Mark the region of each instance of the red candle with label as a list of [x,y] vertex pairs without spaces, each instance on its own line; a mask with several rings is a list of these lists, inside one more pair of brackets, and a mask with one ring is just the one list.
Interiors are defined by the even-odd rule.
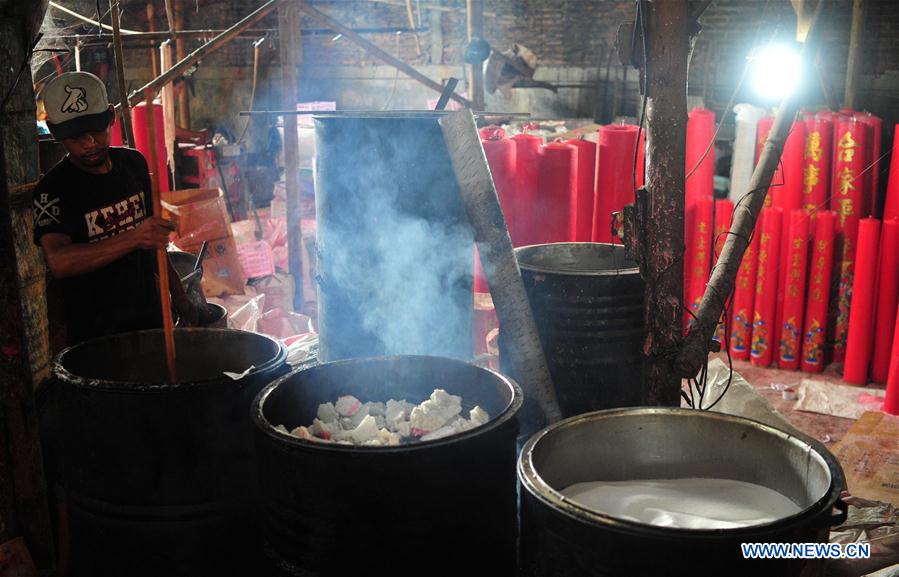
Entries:
[[591,237],[593,242],[612,242],[611,231],[613,213],[622,210],[625,205],[634,202],[634,155],[636,150],[638,126],[632,125],[607,125],[599,128],[599,136],[596,185],[594,197],[594,211]]
[[899,299],[899,239],[899,219],[892,219],[882,222],[879,273],[875,318],[874,339],[874,348],[872,360],[872,380],[876,383],[885,383],[888,377],[893,337],[893,332]]
[[520,246],[535,244],[536,233],[535,228],[536,216],[534,210],[537,196],[538,172],[540,149],[543,143],[543,138],[529,134],[519,134],[512,137],[516,146],[516,169],[515,188],[516,198],[515,207],[518,213],[514,218],[518,225]]
[[[712,254],[712,270],[710,270],[709,277],[717,262],[719,254],[720,255],[728,235],[727,234],[730,229],[733,213],[733,204],[730,200],[724,199],[716,199],[714,209],[714,221],[713,242],[714,250]],[[730,324],[731,319],[728,317],[724,317],[716,330],[715,339],[724,344],[724,336],[725,330]]]
[[880,221],[871,217],[860,220],[857,241],[857,249],[852,294],[852,304],[850,312],[843,379],[849,384],[862,385],[866,384],[868,379],[868,371],[871,359],[872,337],[874,325],[873,319],[878,261],[878,250],[880,239]]
[[784,301],[788,279],[788,256],[789,245],[787,241],[791,224],[791,215],[793,210],[803,208],[803,172],[805,141],[805,126],[803,122],[798,121],[793,123],[785,144],[780,164],[782,180],[776,181],[780,184],[774,197],[774,206],[780,207],[783,211],[783,217],[779,263],[780,268],[778,278],[776,325],[773,342],[780,343],[782,330],[785,322],[784,313]]
[[[762,150],[773,126],[774,117],[767,116],[760,119],[757,125],[756,140],[756,166],[760,159]],[[763,206],[767,208],[774,206],[773,200],[776,194],[777,186],[771,186],[768,191]],[[771,184],[776,184],[782,182],[782,170],[779,162],[771,181]]]
[[787,250],[786,282],[781,283],[784,287],[781,335],[779,346],[778,366],[782,369],[797,370],[800,364],[806,281],[806,275],[809,234],[809,216],[804,208],[797,208],[790,212],[789,231],[786,244]]
[[534,242],[538,244],[571,241],[571,224],[572,206],[576,199],[577,185],[577,148],[564,142],[553,142],[541,147],[538,175],[538,189],[536,202],[534,208],[536,217],[534,235]]
[[761,235],[762,222],[764,211],[756,225],[755,232],[745,252],[736,277],[734,294],[731,307],[733,311],[732,327],[730,344],[732,358],[744,360],[749,360],[750,354],[755,295],[758,267],[758,247]]
[[[715,115],[713,111],[698,107],[691,110],[688,115],[686,139],[686,171],[687,177],[685,183],[686,205],[688,206],[700,199],[713,198],[714,192],[714,175],[715,149],[713,140],[715,131]],[[708,148],[708,154],[704,154]]]
[[751,346],[751,361],[754,365],[766,367],[771,364],[773,354],[777,347],[772,343],[773,325],[776,320],[776,294],[778,283],[778,271],[777,260],[780,249],[780,237],[782,229],[782,210],[776,207],[762,210],[762,224],[759,247],[758,266]]
[[846,345],[848,334],[850,304],[854,270],[856,238],[859,220],[865,216],[865,200],[864,179],[860,176],[865,167],[866,124],[853,117],[842,117],[836,125],[835,136],[834,172],[832,182],[831,207],[837,214],[836,226],[839,261],[837,299],[834,332],[834,361],[841,362],[845,359]]
[[573,139],[566,141],[578,149],[577,156],[577,187],[576,200],[573,205],[574,213],[571,220],[573,227],[571,236],[574,242],[590,242],[592,235],[592,225],[594,209],[594,204],[597,147],[596,143],[583,139]]
[[810,212],[826,209],[829,205],[833,135],[833,125],[832,114],[828,112],[822,112],[806,116],[804,120],[806,127],[804,158],[803,191],[803,205]]
[[704,293],[709,276],[713,230],[713,214],[714,200],[710,197],[698,199],[686,208],[685,229],[685,238],[686,248],[684,257],[685,269],[685,302],[690,312],[684,311],[684,321],[686,327],[692,317],[691,312],[695,315],[698,310],[699,303]]
[[814,234],[812,240],[810,268],[808,278],[808,293],[804,321],[801,370],[805,372],[823,372],[831,276],[833,263],[836,215],[831,211],[818,211],[814,217]]

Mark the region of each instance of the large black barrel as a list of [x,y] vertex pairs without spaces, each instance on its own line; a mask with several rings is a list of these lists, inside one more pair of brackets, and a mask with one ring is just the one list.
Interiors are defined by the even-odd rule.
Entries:
[[372,115],[315,118],[318,315],[320,339],[319,356],[323,361],[392,354],[421,354],[471,359],[473,255],[473,234],[467,220],[437,116],[383,116]]
[[[515,442],[518,428],[515,416],[521,404],[522,392],[514,382],[496,372],[452,359],[415,356],[398,356],[333,362],[293,373],[267,386],[254,401],[252,416],[258,428],[259,477],[264,500],[263,531],[269,554],[283,575],[444,574],[460,571],[479,575],[514,576],[516,529]],[[351,394],[363,401],[407,400],[416,404],[426,399],[436,387],[462,397],[464,415],[476,404],[484,408],[492,419],[483,426],[445,439],[393,447],[356,447],[305,441],[276,432],[273,427],[283,423],[288,429],[313,422],[319,403],[332,402],[339,396]]]
[[515,252],[563,415],[570,416],[594,410],[639,405],[642,377],[642,349],[644,337],[643,303],[644,285],[635,263],[625,259],[623,246],[595,243],[555,243],[520,247]]
[[[758,561],[744,560],[740,543],[826,543],[830,528],[846,519],[846,504],[838,499],[846,484],[839,464],[823,445],[809,438],[800,438],[752,420],[721,414],[669,408],[643,408],[600,411],[570,418],[540,431],[527,442],[519,458],[518,473],[521,486],[521,576],[546,577],[557,575],[655,577],[662,575],[708,577],[810,577],[822,574],[823,560],[790,559]],[[731,529],[690,529],[655,526],[595,511],[563,497],[561,491],[578,482],[693,478],[733,479],[777,490],[800,507],[800,512],[765,524]]]
[[[58,394],[58,439],[62,476],[68,507],[72,576],[211,576],[256,574],[260,556],[252,519],[256,486],[254,454],[249,409],[253,398],[265,384],[286,372],[286,349],[278,341],[259,334],[233,330],[192,328],[175,330],[178,383],[168,383],[162,330],[150,330],[99,338],[66,349],[55,359],[54,372]],[[225,375],[225,371],[239,374],[250,371],[237,381]]]

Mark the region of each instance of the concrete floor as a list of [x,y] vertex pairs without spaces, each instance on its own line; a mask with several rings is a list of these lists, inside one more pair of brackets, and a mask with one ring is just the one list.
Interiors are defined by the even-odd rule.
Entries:
[[[846,385],[834,365],[828,366],[823,373],[807,373],[796,371],[757,367],[746,361],[734,360],[734,370],[739,373],[764,397],[797,428],[830,447],[840,440],[855,421],[852,419],[795,410],[796,400],[785,400],[780,390],[773,389],[771,385],[786,385],[797,389],[803,379],[812,379],[829,383]],[[883,386],[869,385],[870,387],[883,389]]]

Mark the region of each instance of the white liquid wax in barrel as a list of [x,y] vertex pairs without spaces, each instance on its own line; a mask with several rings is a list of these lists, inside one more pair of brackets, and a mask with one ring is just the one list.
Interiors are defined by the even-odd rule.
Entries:
[[582,506],[616,518],[665,527],[693,529],[729,529],[763,524],[798,513],[801,509],[787,497],[767,487],[735,480],[707,478],[679,478],[609,482],[601,481],[574,484],[561,491],[564,496]]

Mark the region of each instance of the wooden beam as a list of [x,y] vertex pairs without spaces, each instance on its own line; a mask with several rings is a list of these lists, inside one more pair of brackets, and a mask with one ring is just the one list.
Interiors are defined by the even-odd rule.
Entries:
[[647,335],[644,347],[645,358],[642,403],[646,405],[680,406],[681,378],[673,372],[673,352],[678,349],[683,333],[682,329],[684,224],[685,147],[687,114],[686,103],[687,66],[689,47],[689,14],[686,0],[666,0],[662,2],[643,2],[645,27],[647,80],[646,89],[646,192],[637,203],[647,225],[641,234],[641,273],[646,282],[644,319]]
[[124,60],[120,27],[120,23],[119,0],[109,0],[109,3],[114,37],[113,41],[116,67],[116,75],[120,100],[120,105],[119,112],[125,132],[125,145],[131,147],[135,146],[134,134],[131,119],[130,108],[127,96],[127,87],[125,83],[124,64]]
[[[189,129],[191,125],[190,118],[190,92],[185,84],[177,95],[178,107],[178,124],[183,128]],[[175,7],[172,32],[174,34],[178,31],[183,28],[183,3],[178,3]],[[186,55],[186,48],[185,39],[182,37],[175,36],[175,56],[178,61],[182,60]]]
[[[472,99],[472,108],[479,111],[484,110],[485,104],[483,62],[469,65],[470,91],[470,95]],[[469,44],[474,39],[483,39],[483,7],[482,0],[467,0],[467,37]]]
[[[706,359],[725,303],[733,291],[739,267],[765,200],[772,179],[780,161],[782,151],[800,104],[799,99],[788,94],[781,102],[770,133],[766,141],[745,193],[747,197],[735,205],[732,224],[699,306],[695,319],[691,320],[686,338],[678,355],[675,368],[678,375],[687,378],[695,377]],[[803,69],[808,70],[813,63],[821,14],[826,2],[822,0],[815,10],[806,40],[801,53]]]
[[852,19],[850,37],[844,99],[843,106],[850,109],[855,108],[857,99],[857,94],[861,54],[861,46],[865,15],[865,5],[864,0],[853,0]]
[[[75,12],[51,0],[49,0],[48,6],[71,16],[81,21],[94,26],[98,26],[106,30],[111,31],[113,30],[112,26],[100,23]],[[125,35],[135,34],[139,33],[139,31],[124,29],[120,29],[121,33]]]
[[[439,83],[434,81],[416,70],[411,66],[386,52],[339,22],[313,7],[305,3],[299,3],[299,9],[316,18],[335,30],[359,46],[366,52],[392,66],[438,93],[442,92],[443,86]],[[472,102],[461,96],[454,94],[450,98],[466,107],[472,107]]]
[[270,0],[263,5],[228,29],[195,50],[176,63],[173,67],[145,85],[132,92],[128,99],[129,104],[136,104],[144,99],[144,92],[148,89],[157,91],[163,86],[178,77],[199,60],[220,49],[241,33],[260,21],[283,4],[294,0]]
[[[155,6],[153,0],[148,0],[146,7],[146,12],[148,23],[148,28],[151,33],[155,32],[156,28],[155,19]],[[159,54],[157,54],[156,47],[151,45],[149,50],[151,58],[152,73],[154,77],[160,74]]]
[[[299,165],[297,121],[297,115],[287,115],[283,117],[284,143],[285,184],[288,236],[288,267],[294,279],[295,290],[293,300],[295,310],[302,310],[303,305],[302,262],[301,253],[302,249],[301,224],[299,190]],[[298,35],[298,4],[290,3],[279,9],[280,50],[282,106],[287,109],[295,110],[298,99],[298,59],[300,47]]]

